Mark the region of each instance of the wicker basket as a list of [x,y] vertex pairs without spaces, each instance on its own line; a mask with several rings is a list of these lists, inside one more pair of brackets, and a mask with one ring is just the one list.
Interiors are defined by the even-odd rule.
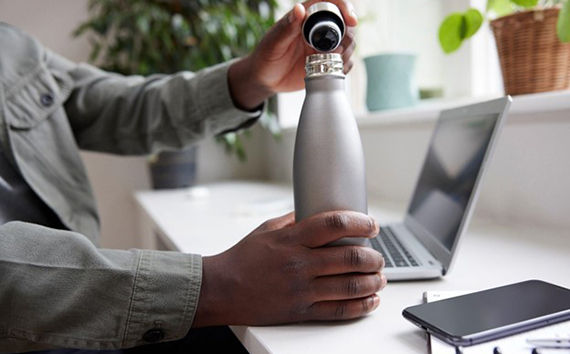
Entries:
[[491,24],[495,37],[501,65],[506,94],[514,95],[549,91],[570,89],[570,44],[562,44],[556,36],[556,23],[560,9],[554,8],[545,9],[518,13],[493,20]]

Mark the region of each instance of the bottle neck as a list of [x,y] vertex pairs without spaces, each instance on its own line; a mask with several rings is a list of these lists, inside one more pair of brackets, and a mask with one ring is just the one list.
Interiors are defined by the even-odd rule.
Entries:
[[307,56],[306,61],[305,67],[306,73],[306,79],[320,76],[338,76],[344,78],[343,67],[343,63],[341,55],[337,53],[327,53],[325,54],[315,54]]

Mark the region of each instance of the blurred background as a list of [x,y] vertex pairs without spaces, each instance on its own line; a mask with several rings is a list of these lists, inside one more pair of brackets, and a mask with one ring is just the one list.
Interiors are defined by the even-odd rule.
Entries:
[[[494,39],[486,20],[479,33],[452,55],[444,55],[438,41],[438,28],[447,14],[473,7],[485,10],[486,0],[353,0],[360,23],[357,30],[357,47],[354,59],[355,65],[347,81],[347,92],[361,128],[367,161],[369,190],[375,196],[398,202],[407,200],[416,177],[439,108],[503,95],[503,87]],[[492,216],[519,220],[533,218],[547,224],[569,225],[563,210],[570,210],[567,188],[560,194],[560,184],[551,180],[556,171],[564,175],[570,174],[570,163],[560,164],[559,155],[568,147],[562,134],[569,131],[565,122],[562,130],[544,127],[518,126],[516,137],[507,132],[506,145],[520,153],[513,154],[509,150],[499,151],[497,159],[509,160],[511,169],[498,171],[491,175],[481,203],[488,206],[488,213]],[[268,180],[290,184],[294,135],[304,93],[282,94],[270,104],[269,118],[277,119],[278,130],[272,122],[258,126],[241,138],[238,147],[248,154],[245,160],[236,155],[235,135],[228,137],[233,153],[227,154],[227,146],[212,139],[198,143],[195,182],[199,184],[228,179]],[[125,249],[139,246],[138,212],[133,196],[134,191],[152,188],[148,157],[120,157],[84,152],[83,156],[97,197],[101,217],[104,247]],[[50,49],[76,62],[89,61],[105,66],[105,59],[92,53],[97,39],[87,28],[79,37],[72,34],[93,16],[88,10],[89,0],[0,0],[0,19],[28,32]],[[411,57],[404,74],[409,80],[404,88],[422,99],[403,106],[371,111],[367,105],[367,71],[365,59],[374,56]],[[223,13],[222,20],[202,19],[212,34],[224,31],[244,42],[247,51],[256,41],[251,28],[226,29],[228,23],[243,26],[243,21],[224,21],[223,16],[236,16],[231,13]],[[277,0],[261,7],[258,15],[264,18],[274,14],[278,18],[290,9],[294,2],[289,0]],[[247,53],[223,48],[221,58],[193,59],[186,65],[175,69],[196,70],[217,60],[222,60]],[[513,178],[513,174],[526,176],[522,182],[505,189],[501,187],[505,178]],[[537,204],[536,210],[522,210],[520,204],[521,195]],[[131,69],[145,75],[151,72],[148,63]],[[559,124],[568,111],[550,116],[549,121]],[[498,203],[489,196],[496,193],[512,196]],[[552,185],[534,194],[528,190],[537,185]],[[229,2],[225,1],[190,0],[204,5]],[[181,5],[185,1],[157,0],[157,3]],[[181,22],[175,16],[169,19],[173,29]],[[527,173],[538,168],[548,171],[538,175]],[[536,121],[524,112],[519,112],[532,124]],[[388,91],[397,90],[396,84],[388,82]],[[399,137],[404,137],[404,145],[393,144]],[[526,142],[522,151],[518,145],[522,141]],[[135,26],[146,26],[135,19]],[[537,165],[527,166],[529,161],[536,161]],[[107,0],[100,3],[112,4],[114,0]]]

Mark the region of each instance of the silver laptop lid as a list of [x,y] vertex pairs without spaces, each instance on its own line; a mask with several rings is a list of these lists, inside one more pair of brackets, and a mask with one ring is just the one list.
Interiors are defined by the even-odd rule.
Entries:
[[500,99],[458,108],[442,111],[434,130],[429,147],[404,223],[424,245],[442,264],[444,275],[449,269],[460,237],[467,227],[478,195],[478,187],[489,162],[501,128],[506,118],[508,109],[512,100],[510,95]]

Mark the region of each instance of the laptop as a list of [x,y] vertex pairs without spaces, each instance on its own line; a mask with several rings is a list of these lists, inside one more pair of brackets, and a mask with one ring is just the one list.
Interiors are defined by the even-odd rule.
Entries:
[[512,101],[510,95],[502,98],[477,104],[442,111],[434,129],[425,160],[404,220],[400,223],[382,226],[379,235],[371,240],[372,247],[384,255],[386,265],[383,272],[389,281],[434,278],[443,276],[449,271],[461,237],[467,228],[476,202],[483,175],[488,166],[502,126],[506,120],[508,109]]

